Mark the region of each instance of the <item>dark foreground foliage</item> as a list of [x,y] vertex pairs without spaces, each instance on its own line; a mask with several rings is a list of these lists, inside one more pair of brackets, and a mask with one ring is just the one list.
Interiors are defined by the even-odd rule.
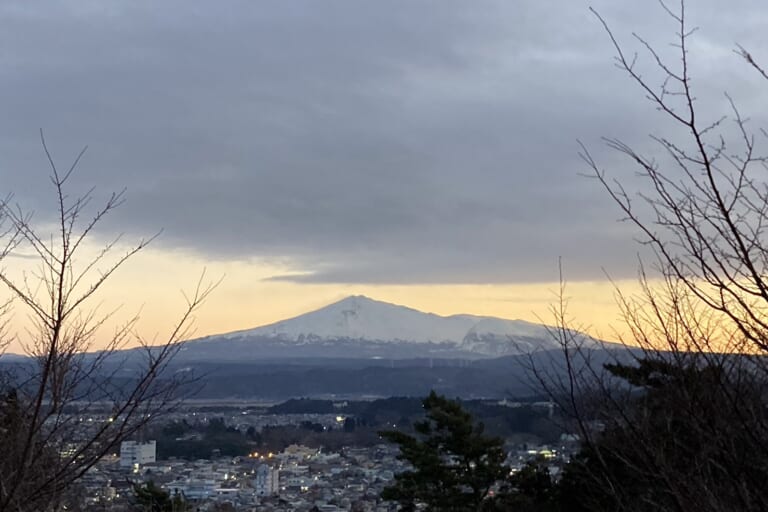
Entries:
[[768,411],[766,407],[764,385],[747,369],[699,364],[698,357],[686,363],[643,359],[638,366],[613,366],[608,369],[637,388],[636,396],[627,403],[611,406],[603,420],[606,429],[569,464],[559,485],[568,505],[565,510],[582,511],[605,510],[647,511],[686,510],[707,511],[732,510],[755,511],[768,509],[768,493],[763,485],[768,477]]
[[536,506],[549,499],[549,493],[552,483],[546,470],[531,466],[510,479],[510,469],[505,463],[506,456],[501,438],[485,435],[483,423],[475,423],[470,413],[466,411],[458,401],[449,400],[433,392],[422,401],[426,418],[414,424],[415,436],[399,431],[385,431],[381,433],[384,438],[399,445],[401,459],[408,462],[412,468],[396,475],[395,483],[383,491],[382,498],[399,502],[401,510],[410,511],[423,508],[428,511],[448,511],[457,512],[483,510],[501,510],[513,505],[522,511],[527,504]]
[[585,442],[580,452],[563,466],[559,478],[554,479],[544,461],[534,461],[510,476],[501,439],[486,436],[460,404],[433,394],[424,400],[425,420],[416,423],[414,437],[401,432],[382,432],[384,437],[400,446],[400,457],[412,467],[396,476],[395,484],[384,490],[382,498],[399,502],[401,510],[456,511],[493,510],[553,512],[749,511],[768,511],[768,494],[763,483],[768,481],[768,415],[763,383],[734,357],[724,359],[735,363],[728,366],[708,364],[697,358],[673,362],[663,359],[642,359],[635,365],[607,365],[606,370],[629,386],[630,394],[614,396],[593,423],[601,427]]

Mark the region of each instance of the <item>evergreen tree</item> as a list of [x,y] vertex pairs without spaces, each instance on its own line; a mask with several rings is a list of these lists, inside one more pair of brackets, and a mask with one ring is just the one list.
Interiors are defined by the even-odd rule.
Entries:
[[569,463],[560,482],[563,510],[577,512],[618,510],[632,512],[695,510],[722,510],[761,511],[768,507],[768,495],[763,488],[768,475],[768,409],[765,404],[766,383],[757,378],[752,367],[746,370],[736,367],[741,356],[726,358],[733,363],[730,368],[710,365],[691,354],[690,362],[643,359],[633,366],[606,365],[611,374],[626,380],[635,391],[627,403],[614,405],[603,418],[604,430]]
[[412,467],[397,475],[394,484],[384,489],[382,499],[400,502],[401,510],[412,511],[419,505],[425,506],[427,511],[449,511],[456,512],[480,510],[494,485],[506,478],[510,469],[504,465],[505,456],[502,439],[485,435],[482,423],[474,424],[471,415],[463,409],[460,403],[438,395],[433,391],[423,402],[427,419],[414,424],[415,436],[397,431],[380,432],[384,438],[399,445],[400,449],[399,459],[407,461]]
[[487,512],[496,511],[535,512],[553,512],[561,510],[560,506],[558,488],[551,476],[548,468],[543,458],[529,462],[517,472],[511,476],[507,484],[498,490],[492,503],[486,508]]
[[180,494],[171,495],[166,491],[157,486],[152,480],[143,485],[134,485],[134,490],[135,500],[138,507],[137,510],[149,512],[185,512],[191,509]]
[[[8,482],[13,479],[24,459],[23,448],[29,436],[31,419],[27,411],[20,402],[17,390],[12,388],[0,394],[0,482]],[[40,435],[34,435],[28,444],[31,452],[37,462],[36,469],[28,474],[27,478],[18,484],[16,488],[19,493],[18,497],[12,500],[10,509],[19,510],[31,500],[23,500],[21,496],[33,493],[35,488],[56,477],[50,470],[58,460],[58,455],[53,449],[40,439]],[[56,504],[64,499],[65,490],[63,488],[48,500]],[[0,484],[0,497],[5,498],[9,495],[4,486]]]

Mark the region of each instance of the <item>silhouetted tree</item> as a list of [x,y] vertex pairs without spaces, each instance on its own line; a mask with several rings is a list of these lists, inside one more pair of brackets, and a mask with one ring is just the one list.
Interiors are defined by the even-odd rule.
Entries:
[[[26,312],[32,323],[25,338],[16,340],[22,346],[29,360],[16,365],[16,373],[2,379],[5,386],[0,443],[4,450],[0,464],[0,510],[45,511],[61,508],[67,489],[104,455],[143,427],[150,419],[178,405],[180,387],[188,381],[188,376],[162,374],[190,332],[193,315],[213,288],[200,282],[183,309],[179,321],[167,337],[158,341],[142,339],[135,331],[137,316],[108,332],[105,326],[113,315],[98,312],[98,295],[116,272],[153,239],[143,240],[123,252],[118,252],[119,235],[93,252],[96,227],[123,202],[123,192],[111,194],[103,205],[92,208],[92,192],[71,196],[68,185],[84,150],[64,173],[56,165],[43,140],[43,146],[50,165],[55,211],[54,223],[36,225],[28,213],[9,199],[0,200],[0,282],[17,308]],[[74,413],[96,403],[110,410],[86,428]],[[15,339],[7,333],[7,316],[0,318],[0,342],[5,346]],[[129,361],[115,353],[133,342],[138,347]],[[9,303],[0,301],[0,314],[9,314]],[[8,257],[24,254],[8,265]]]
[[768,411],[765,402],[765,383],[756,380],[754,374],[735,374],[716,367],[691,365],[683,366],[658,360],[641,360],[637,366],[608,365],[609,371],[627,381],[636,390],[634,398],[622,404],[619,417],[608,414],[601,417],[602,431],[568,466],[561,484],[568,510],[726,510],[765,510],[768,505],[768,495],[762,485],[768,476],[768,454],[766,450]]
[[399,458],[408,462],[411,468],[395,476],[395,483],[382,491],[382,499],[399,502],[402,510],[414,510],[421,505],[428,511],[474,511],[480,508],[493,486],[507,477],[509,469],[504,463],[503,441],[498,438],[486,436],[482,424],[474,424],[471,415],[463,409],[460,403],[437,395],[434,391],[422,402],[427,418],[414,424],[415,436],[398,431],[380,432],[384,438],[399,445],[400,451]]
[[487,512],[497,511],[530,512],[551,512],[560,511],[560,497],[559,490],[549,471],[546,463],[542,460],[533,460],[528,463],[510,477],[507,483],[500,487],[493,500],[483,509]]
[[157,486],[152,480],[142,485],[136,484],[133,489],[137,512],[185,512],[193,508],[176,492],[172,497],[170,493]]
[[[631,186],[607,173],[584,146],[581,155],[591,172],[620,209],[624,219],[638,228],[641,243],[652,251],[652,266],[641,260],[639,271],[640,293],[631,295],[616,291],[625,324],[617,331],[628,350],[608,350],[600,355],[613,361],[604,366],[568,316],[564,290],[554,310],[557,326],[552,332],[562,347],[561,357],[552,359],[552,368],[540,364],[533,369],[538,381],[571,419],[585,449],[567,468],[561,490],[581,499],[571,501],[573,510],[649,511],[755,511],[768,509],[768,494],[764,489],[768,452],[766,409],[768,364],[768,181],[766,177],[765,130],[753,130],[732,99],[725,95],[727,111],[723,116],[702,105],[694,92],[691,52],[695,28],[689,27],[683,1],[673,8],[660,1],[661,8],[676,25],[673,60],[639,35],[632,34],[649,61],[626,49],[597,12],[615,52],[615,62],[660,114],[659,135],[650,136],[658,151],[640,150],[617,138],[604,139],[636,172]],[[736,51],[757,73],[758,81],[768,77],[753,56],[739,46]]]

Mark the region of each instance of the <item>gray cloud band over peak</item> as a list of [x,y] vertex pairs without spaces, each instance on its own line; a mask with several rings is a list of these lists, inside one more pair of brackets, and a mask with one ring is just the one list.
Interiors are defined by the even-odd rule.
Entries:
[[[42,126],[56,157],[63,163],[85,143],[91,147],[76,177],[81,186],[95,185],[100,193],[128,186],[128,203],[104,226],[133,235],[165,230],[160,244],[188,249],[213,259],[259,259],[285,262],[298,273],[273,278],[303,282],[420,283],[483,283],[549,281],[557,278],[557,257],[563,256],[571,279],[602,279],[603,268],[616,277],[635,275],[634,231],[616,221],[619,214],[595,182],[582,177],[576,139],[584,140],[612,173],[632,176],[625,163],[599,146],[600,135],[618,136],[642,147],[662,120],[628,79],[612,66],[610,42],[583,2],[351,1],[177,2],[7,2],[0,6],[0,92],[4,104],[0,130],[0,181],[44,216],[48,204],[44,160],[36,131]],[[761,116],[759,97],[764,88],[732,51],[735,40],[768,59],[763,33],[768,17],[761,0],[737,0],[728,6],[709,0],[689,4],[692,22],[701,27],[691,51],[696,86],[715,114],[727,89],[752,116]],[[655,2],[602,2],[595,5],[625,42],[634,29],[662,47],[675,31]]]

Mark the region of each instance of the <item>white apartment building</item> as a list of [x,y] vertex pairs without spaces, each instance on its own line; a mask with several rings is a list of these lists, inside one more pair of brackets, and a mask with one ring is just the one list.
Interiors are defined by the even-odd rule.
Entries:
[[152,440],[147,442],[127,441],[122,441],[120,449],[120,468],[137,468],[143,465],[156,462],[156,441]]
[[271,496],[279,494],[279,470],[268,465],[264,464],[256,468],[255,477],[252,483],[257,496]]

